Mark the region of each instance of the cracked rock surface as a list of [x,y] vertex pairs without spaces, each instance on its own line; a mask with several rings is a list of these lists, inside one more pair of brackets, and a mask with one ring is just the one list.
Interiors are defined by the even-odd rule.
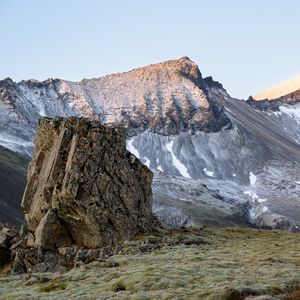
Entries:
[[152,177],[152,172],[125,148],[126,130],[121,128],[111,128],[103,126],[98,122],[75,117],[63,118],[42,118],[39,122],[33,157],[28,169],[27,183],[22,202],[22,207],[30,234],[28,242],[31,246],[46,249],[74,245],[87,248],[96,248],[114,245],[123,240],[130,239],[140,232],[144,233],[150,230],[154,219],[152,215],[152,193],[151,189]]

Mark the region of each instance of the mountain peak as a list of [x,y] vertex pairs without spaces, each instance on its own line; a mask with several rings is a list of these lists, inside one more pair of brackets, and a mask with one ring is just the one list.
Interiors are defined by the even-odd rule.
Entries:
[[196,63],[192,61],[189,57],[185,56],[180,58],[171,60],[164,61],[159,63],[152,64],[145,66],[133,69],[129,71],[123,73],[111,74],[104,76],[107,77],[118,76],[122,75],[131,76],[143,76],[144,74],[173,73],[178,73],[187,77],[191,79],[197,80],[201,80],[202,76],[200,71]]
[[293,98],[293,94],[297,91],[300,90],[300,75],[293,78],[278,85],[274,86],[259,93],[253,97],[256,100],[266,100],[264,99],[272,100],[280,98]]

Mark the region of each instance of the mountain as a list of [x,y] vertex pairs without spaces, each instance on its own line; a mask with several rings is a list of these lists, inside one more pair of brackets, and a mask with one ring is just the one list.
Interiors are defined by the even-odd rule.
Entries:
[[272,100],[280,98],[281,99],[299,99],[300,97],[300,75],[296,77],[282,83],[271,88],[265,90],[254,96],[254,99],[258,101],[267,99],[268,100]]
[[128,127],[127,148],[154,172],[154,212],[169,225],[195,225],[202,223],[221,226],[228,225],[274,227],[296,230],[300,228],[299,200],[300,190],[300,125],[299,112],[300,98],[295,97],[291,102],[283,99],[257,101],[250,97],[247,101],[232,98],[221,85],[210,77],[204,78],[196,64],[184,56],[179,59],[139,68],[128,72],[74,82],[57,79],[50,79],[43,82],[32,80],[15,83],[10,78],[0,82],[0,144],[28,158],[32,152],[35,127],[40,116],[81,116],[99,120],[103,123],[113,126],[123,126]]
[[0,82],[0,106],[1,110],[0,117],[0,144],[15,151],[30,154],[32,150],[32,141],[37,120],[41,116],[83,116],[88,118],[97,119],[106,124],[128,127],[132,133],[140,132],[148,129],[161,134],[175,134],[186,130],[198,131],[215,132],[230,126],[230,122],[223,110],[213,99],[208,99],[206,91],[208,87],[197,66],[187,58],[180,59],[136,69],[126,73],[110,75],[96,79],[84,80],[76,83],[57,79],[51,79],[41,82],[35,80],[23,81],[16,83],[8,78]]

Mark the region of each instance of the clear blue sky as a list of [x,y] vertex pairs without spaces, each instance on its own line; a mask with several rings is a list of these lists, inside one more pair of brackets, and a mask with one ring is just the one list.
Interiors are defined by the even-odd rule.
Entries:
[[10,77],[16,81],[32,78],[42,80],[52,77],[56,77],[75,81],[85,78],[97,77],[110,73],[126,71],[136,67],[184,56],[188,56],[197,63],[204,76],[212,75],[216,80],[220,81],[232,96],[243,98],[256,93],[265,88],[300,74],[300,0],[184,0],[180,1],[172,0],[34,0],[0,0],[0,78]]

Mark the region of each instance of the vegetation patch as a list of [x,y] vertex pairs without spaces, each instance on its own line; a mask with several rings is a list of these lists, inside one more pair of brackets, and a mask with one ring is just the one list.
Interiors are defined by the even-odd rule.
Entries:
[[112,287],[112,291],[115,292],[126,291],[126,287],[125,286],[122,282],[119,282],[115,283]]
[[[300,258],[300,234],[276,230],[258,230],[246,228],[241,229],[199,228],[200,229],[174,230],[165,232],[155,233],[126,243],[121,252],[105,261],[97,261],[73,269],[63,274],[57,273],[32,274],[23,276],[10,276],[0,278],[0,299],[51,299],[120,299],[124,300],[143,299],[190,299],[223,300],[256,299],[269,299],[273,297],[284,300],[294,300],[299,299],[300,269],[297,262]],[[192,240],[196,243],[184,243]]]
[[39,289],[39,292],[45,292],[47,293],[61,290],[65,290],[67,287],[68,286],[64,283],[52,283],[48,284],[44,286]]

